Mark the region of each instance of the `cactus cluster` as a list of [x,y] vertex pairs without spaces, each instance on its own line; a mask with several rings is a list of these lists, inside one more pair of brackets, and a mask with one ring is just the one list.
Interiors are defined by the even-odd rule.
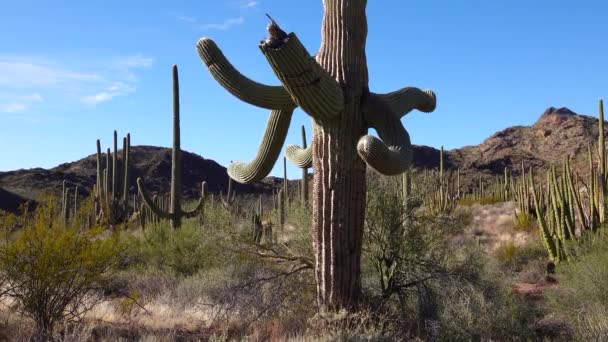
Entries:
[[[206,197],[206,182],[202,182],[201,189],[201,196],[195,208],[189,211],[183,210],[181,204],[181,158],[180,135],[180,126],[179,89],[178,70],[177,65],[173,65],[172,70],[173,100],[173,135],[172,158],[170,199],[168,208],[163,208],[156,203],[146,191],[142,177],[137,179],[137,184],[140,195],[146,207],[155,215],[162,219],[166,219],[170,220],[172,228],[176,229],[180,227],[182,217],[190,218],[200,214],[203,210],[204,204]],[[140,217],[145,216],[141,213]]]
[[105,157],[105,168],[102,162],[101,142],[98,138],[96,142],[97,148],[96,161],[97,159],[97,169],[96,184],[94,188],[95,197],[94,204],[94,209],[97,222],[104,220],[107,224],[113,225],[128,221],[129,215],[129,210],[128,199],[130,186],[129,171],[130,133],[123,138],[122,159],[122,182],[119,172],[117,141],[117,132],[114,130],[113,139],[113,154],[108,147]]
[[445,172],[444,163],[444,150],[442,145],[440,152],[439,170],[431,170],[430,180],[428,173],[426,173],[423,181],[429,190],[422,200],[427,211],[433,215],[443,214],[447,214],[451,212],[455,209],[457,203],[458,195],[457,195],[460,187],[459,180],[459,171],[458,173],[456,190],[454,188],[452,180],[451,182],[452,177]]
[[559,169],[556,165],[551,166],[547,172],[545,186],[535,183],[532,169],[530,169],[528,181],[522,176],[525,188],[516,195],[522,211],[532,209],[526,189],[531,188],[534,211],[537,218],[541,240],[547,251],[551,260],[555,262],[566,261],[570,258],[568,245],[577,240],[586,233],[595,233],[606,220],[606,186],[608,178],[606,166],[606,152],[604,147],[603,112],[603,104],[600,99],[599,108],[599,127],[597,147],[597,165],[594,161],[593,149],[589,144],[587,149],[589,168],[589,174],[586,182],[571,168],[569,155],[564,161]]

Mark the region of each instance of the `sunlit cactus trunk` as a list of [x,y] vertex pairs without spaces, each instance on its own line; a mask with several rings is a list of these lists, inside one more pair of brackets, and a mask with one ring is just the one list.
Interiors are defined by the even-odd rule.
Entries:
[[322,43],[316,59],[320,66],[338,81],[343,90],[344,110],[336,117],[313,126],[312,144],[313,170],[313,225],[312,229],[318,302],[328,309],[355,306],[359,297],[361,287],[360,278],[360,262],[366,197],[365,163],[357,154],[358,140],[368,132],[361,111],[361,104],[368,93],[368,79],[365,50],[367,23],[365,15],[365,1],[339,1],[324,1],[325,11],[322,24]]
[[[272,110],[256,157],[249,163],[232,163],[228,169],[230,177],[242,183],[256,182],[268,175],[278,158],[288,130],[293,110],[298,106],[312,118],[312,142],[308,147],[288,146],[285,152],[287,159],[300,168],[313,167],[314,186],[311,196],[313,217],[311,230],[314,250],[318,305],[322,312],[357,307],[361,292],[360,265],[366,194],[366,164],[384,175],[397,175],[406,170],[412,162],[412,148],[408,134],[399,119],[415,108],[428,113],[434,110],[436,102],[434,92],[408,87],[386,94],[371,93],[368,88],[368,75],[365,51],[367,28],[365,0],[324,0],[321,47],[314,59],[294,33],[284,33],[274,21],[268,27],[269,37],[260,43],[260,49],[281,82],[281,86],[269,86],[252,81],[240,73],[229,63],[215,43],[210,38],[201,38],[197,44],[198,53],[214,78],[236,97],[247,103]],[[368,128],[375,128],[378,138],[367,134]]]

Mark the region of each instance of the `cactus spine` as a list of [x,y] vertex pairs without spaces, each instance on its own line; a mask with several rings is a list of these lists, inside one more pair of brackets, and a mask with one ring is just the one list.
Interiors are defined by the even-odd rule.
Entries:
[[162,218],[170,220],[172,228],[176,229],[180,227],[182,217],[194,217],[202,211],[206,197],[206,182],[201,183],[201,196],[195,209],[188,211],[184,211],[181,206],[181,158],[180,135],[180,127],[179,87],[178,72],[177,65],[173,65],[172,71],[173,89],[173,135],[172,158],[171,181],[170,200],[168,208],[159,207],[149,196],[144,186],[143,179],[138,177],[137,182],[139,192],[146,206],[156,215]]

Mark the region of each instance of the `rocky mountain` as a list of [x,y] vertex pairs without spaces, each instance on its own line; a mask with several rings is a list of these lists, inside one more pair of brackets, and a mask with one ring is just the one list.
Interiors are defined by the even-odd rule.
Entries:
[[[78,186],[81,194],[88,195],[96,181],[96,155],[92,154],[75,162],[65,163],[50,169],[35,168],[4,172],[0,172],[0,198],[0,209],[14,209],[15,195],[22,200],[34,200],[43,193],[61,193],[63,180],[70,187]],[[132,146],[130,153],[130,194],[137,194],[136,178],[142,177],[149,192],[168,193],[170,189],[171,167],[171,148],[148,146]],[[192,198],[200,196],[200,186],[203,180],[207,182],[209,193],[225,192],[228,184],[228,176],[225,168],[214,161],[186,151],[182,151],[182,192],[185,197]],[[262,182],[246,185],[234,182],[233,188],[240,194],[265,193],[271,193],[277,180],[269,178]],[[121,150],[118,151],[119,158],[118,162],[119,170],[122,164],[121,157]]]
[[[575,166],[586,165],[587,145],[596,143],[598,134],[598,118],[577,114],[566,108],[551,108],[546,110],[532,126],[518,126],[510,127],[494,134],[480,144],[446,151],[445,156],[446,170],[455,170],[460,167],[463,187],[474,184],[479,176],[492,177],[503,172],[505,166],[513,170],[519,170],[522,160],[528,167],[543,168],[553,163],[561,162],[568,155],[573,158]],[[24,200],[33,199],[45,192],[60,193],[63,180],[66,180],[70,187],[78,184],[83,194],[87,194],[95,183],[96,175],[96,158],[94,154],[77,161],[63,164],[48,170],[39,168],[4,172],[0,172],[0,209],[13,210]],[[135,180],[139,177],[143,178],[148,189],[153,192],[164,193],[169,192],[171,167],[171,149],[149,146],[132,146],[130,160],[131,193],[136,194]],[[226,189],[228,182],[226,168],[213,161],[183,150],[182,157],[182,189],[185,196],[191,198],[199,196],[201,181],[206,180],[210,192],[217,193]],[[437,168],[439,164],[439,150],[425,146],[414,146],[414,163],[416,168],[423,169]],[[234,182],[236,191],[241,194],[269,193],[282,184],[282,178],[268,177],[264,181],[250,185],[245,185]]]
[[[454,170],[460,167],[465,186],[470,184],[481,174],[487,177],[503,173],[505,166],[518,175],[522,160],[527,167],[532,167],[536,169],[543,169],[553,164],[562,163],[568,155],[575,169],[579,169],[583,175],[588,171],[588,156],[587,152],[588,144],[592,146],[597,143],[599,128],[599,120],[594,117],[577,114],[567,108],[559,108],[549,107],[532,126],[514,126],[495,133],[480,144],[475,146],[468,146],[447,151],[445,160],[448,168]],[[433,149],[432,153],[426,151],[425,156],[432,156],[433,165],[424,165],[420,153],[416,158],[416,165],[437,167],[439,156],[439,151]],[[608,134],[608,127],[605,127],[605,134]]]

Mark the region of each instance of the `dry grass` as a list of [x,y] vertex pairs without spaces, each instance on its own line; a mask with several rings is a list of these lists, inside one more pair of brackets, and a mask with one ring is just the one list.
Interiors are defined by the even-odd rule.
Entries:
[[455,242],[461,244],[467,241],[472,241],[477,242],[484,251],[493,254],[498,250],[508,244],[512,244],[516,248],[528,245],[535,239],[534,233],[525,230],[517,231],[514,228],[513,213],[517,211],[515,202],[501,202],[487,205],[474,204],[469,207],[473,218],[471,223],[462,234],[456,236]]

